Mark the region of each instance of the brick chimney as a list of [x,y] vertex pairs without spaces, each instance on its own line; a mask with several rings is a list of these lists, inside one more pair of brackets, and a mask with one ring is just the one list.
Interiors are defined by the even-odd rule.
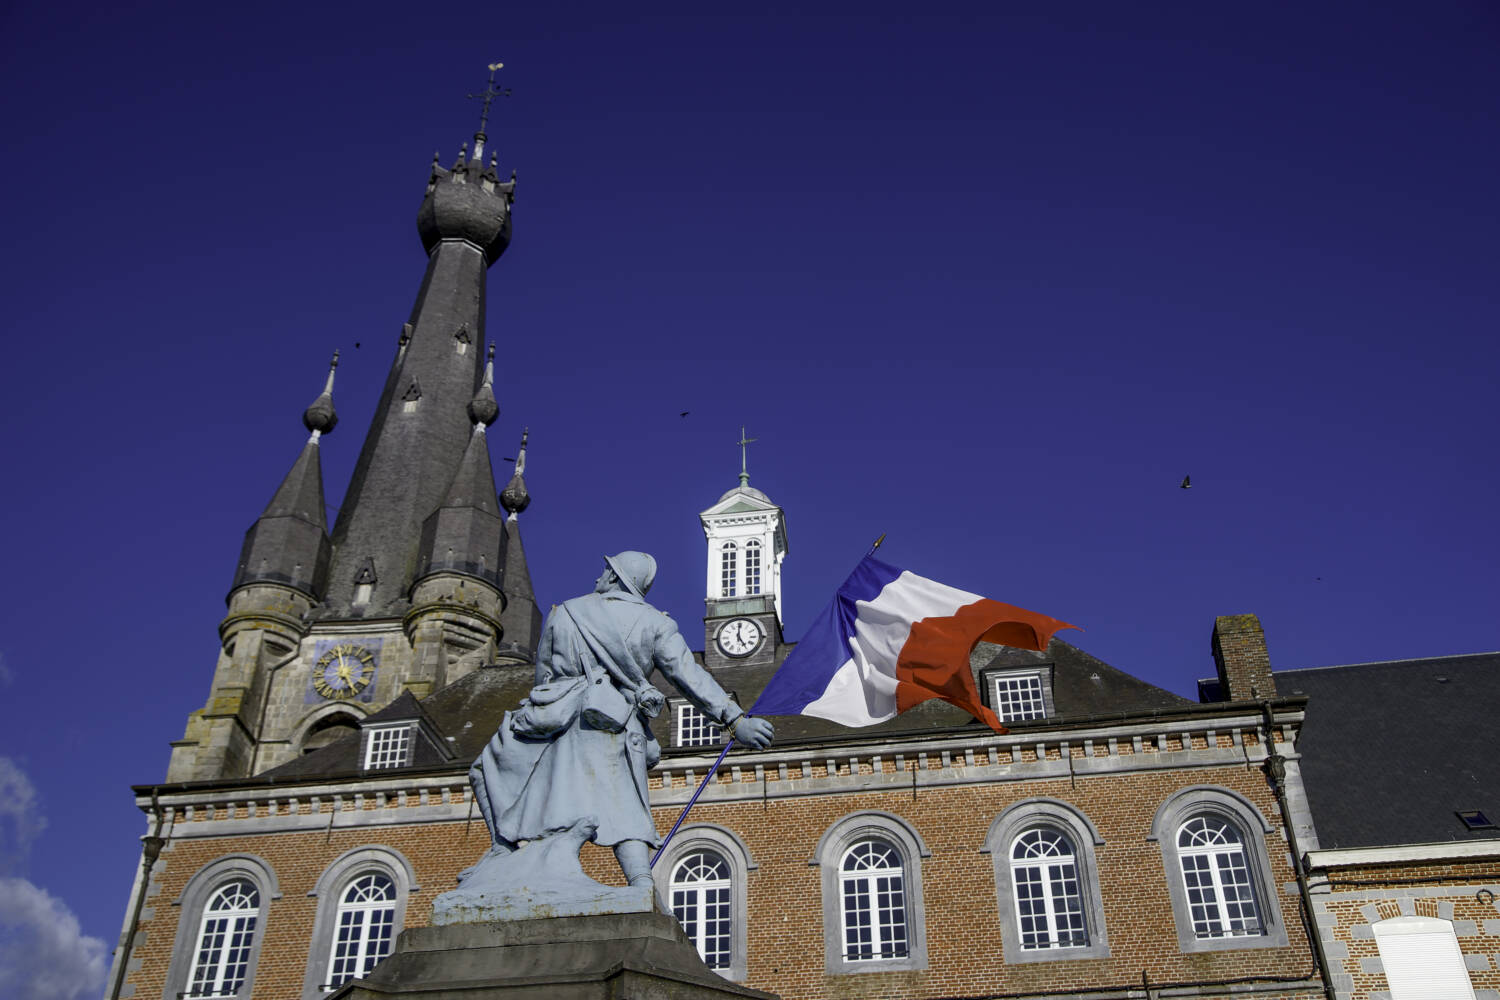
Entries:
[[1212,649],[1217,668],[1220,685],[1220,699],[1228,701],[1245,701],[1254,698],[1275,698],[1276,692],[1263,630],[1257,616],[1253,614],[1220,616],[1216,618],[1212,636]]

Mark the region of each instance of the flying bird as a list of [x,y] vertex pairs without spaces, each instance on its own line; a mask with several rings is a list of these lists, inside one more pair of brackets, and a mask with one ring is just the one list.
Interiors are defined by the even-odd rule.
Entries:
[[1190,489],[1191,487],[1190,476],[1185,475],[1180,484],[1180,489]]
[[681,411],[679,414],[680,417],[685,417],[689,415],[690,411]]
[[356,340],[355,345],[354,345],[357,350],[361,347],[361,343],[357,341]]

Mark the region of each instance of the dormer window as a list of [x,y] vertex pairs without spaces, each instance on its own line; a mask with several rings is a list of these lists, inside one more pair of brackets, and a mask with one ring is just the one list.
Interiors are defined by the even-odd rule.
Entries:
[[676,738],[675,745],[679,747],[710,746],[722,742],[720,727],[694,705],[686,702],[676,705]]
[[373,593],[373,587],[376,582],[376,575],[372,557],[366,557],[357,574],[355,580],[354,594],[352,603],[357,606],[367,605],[371,601]]
[[1046,718],[1055,714],[1052,702],[1052,668],[1050,664],[1032,668],[988,670],[983,673],[985,689],[991,707],[1002,723]]
[[409,722],[396,725],[366,728],[366,749],[364,765],[367,770],[404,767],[410,763],[413,743],[412,738],[413,726]]

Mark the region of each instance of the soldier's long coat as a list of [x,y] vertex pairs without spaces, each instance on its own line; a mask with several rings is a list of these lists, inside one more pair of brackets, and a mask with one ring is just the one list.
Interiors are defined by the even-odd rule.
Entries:
[[495,834],[507,841],[532,840],[570,827],[586,816],[597,820],[597,844],[611,846],[627,840],[641,840],[655,847],[661,842],[650,814],[646,775],[661,753],[641,711],[632,711],[623,731],[612,733],[591,726],[582,713],[588,684],[612,683],[633,705],[637,692],[648,686],[652,670],[659,670],[710,717],[721,722],[735,707],[720,686],[695,660],[673,622],[639,597],[622,590],[570,599],[549,616],[538,644],[535,687],[519,708],[508,713],[469,773],[481,806]]

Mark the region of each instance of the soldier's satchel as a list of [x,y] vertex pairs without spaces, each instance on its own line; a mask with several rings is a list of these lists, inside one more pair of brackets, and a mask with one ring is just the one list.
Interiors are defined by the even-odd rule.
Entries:
[[586,687],[582,715],[584,721],[593,728],[611,733],[617,733],[623,731],[635,706],[606,676],[590,671],[589,682]]
[[586,678],[570,677],[535,686],[520,707],[512,715],[512,729],[517,735],[532,739],[548,739],[561,731],[578,719],[588,682]]

